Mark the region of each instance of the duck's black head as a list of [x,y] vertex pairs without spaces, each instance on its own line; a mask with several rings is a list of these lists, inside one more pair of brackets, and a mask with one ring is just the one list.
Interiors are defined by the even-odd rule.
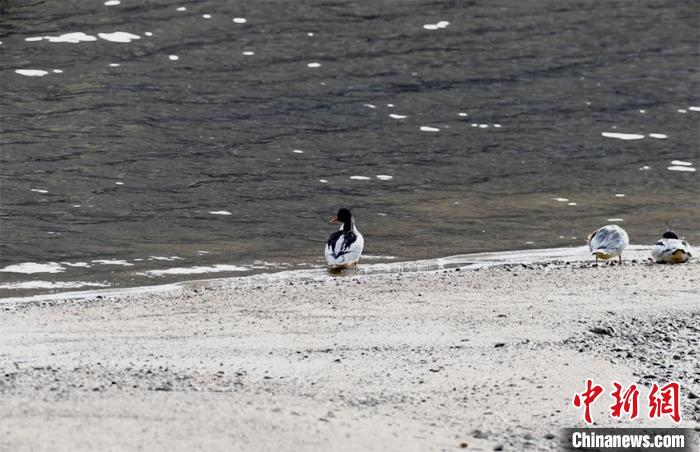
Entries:
[[338,224],[343,224],[343,229],[347,231],[352,229],[352,221],[353,223],[352,215],[349,209],[345,208],[341,208],[338,212],[336,217],[331,220],[331,223]]
[[667,230],[662,236],[662,238],[669,239],[679,239],[679,237],[673,231],[669,230]]

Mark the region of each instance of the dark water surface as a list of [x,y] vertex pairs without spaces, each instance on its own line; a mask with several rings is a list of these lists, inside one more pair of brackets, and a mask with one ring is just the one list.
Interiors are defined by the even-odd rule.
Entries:
[[[119,286],[321,265],[323,241],[333,230],[326,222],[341,205],[351,207],[366,238],[366,253],[380,260],[420,259],[471,252],[581,245],[593,228],[619,219],[634,243],[653,243],[667,220],[691,242],[700,243],[700,185],[696,168],[700,159],[700,2],[694,1],[278,1],[122,1],[117,5],[80,1],[0,2],[1,177],[0,295],[17,295],[62,282],[64,288],[79,287],[78,282]],[[65,42],[64,34],[83,32],[82,42]],[[46,75],[23,75],[22,70],[46,70]],[[146,272],[175,268],[174,275]],[[626,139],[607,137],[602,133],[621,133]]]

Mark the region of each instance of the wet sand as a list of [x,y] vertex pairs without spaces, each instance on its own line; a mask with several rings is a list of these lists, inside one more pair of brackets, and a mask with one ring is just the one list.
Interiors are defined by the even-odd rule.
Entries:
[[[613,380],[645,385],[676,380],[682,384],[683,426],[700,427],[700,368],[697,357],[700,334],[700,265],[650,265],[639,252],[621,267],[559,262],[393,274],[363,275],[319,281],[281,281],[239,287],[234,280],[192,284],[160,293],[134,293],[79,300],[0,304],[0,399],[0,450],[451,450],[466,446],[470,450],[556,450],[560,427],[583,426],[582,414],[570,404],[574,393],[582,391],[586,377],[605,387],[608,395]],[[596,425],[640,426],[649,421],[617,422],[609,418],[607,401],[594,405]],[[668,427],[666,418],[653,424]]]

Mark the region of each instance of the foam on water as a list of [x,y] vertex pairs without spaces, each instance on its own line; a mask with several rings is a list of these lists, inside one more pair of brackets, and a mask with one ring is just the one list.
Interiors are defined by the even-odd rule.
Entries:
[[183,258],[176,256],[164,257],[166,256],[149,256],[148,260],[167,261],[184,260]]
[[201,16],[205,19],[210,19],[213,17],[209,14],[204,14]]
[[233,18],[233,22],[239,24],[243,24],[247,22],[247,19],[242,17],[235,17],[237,18]]
[[49,192],[47,191],[49,190],[40,189],[30,189],[30,191],[44,194]]
[[693,111],[695,111],[700,112],[700,107],[698,106],[692,106],[688,107],[688,110]]
[[184,6],[183,6],[176,8],[176,10],[182,12],[182,11],[186,11],[188,9]]
[[120,0],[109,0],[103,3],[105,4],[103,5],[108,6],[115,6],[120,4]]
[[677,160],[673,160],[672,162],[671,160],[671,164],[675,166],[692,166],[692,163],[690,162]]
[[462,117],[466,117],[469,115],[465,112],[460,112],[459,111],[458,116]]
[[650,132],[649,137],[660,139],[664,139],[668,138],[668,136],[664,134],[655,133],[651,133]]
[[380,180],[386,181],[394,179],[393,178],[393,176],[389,175],[376,175],[376,178]]
[[170,55],[168,56],[169,60],[174,61],[178,60],[179,58],[179,56],[175,55]]
[[671,171],[688,172],[695,172],[696,170],[695,168],[686,166],[671,166],[666,168]]
[[557,197],[555,198],[551,198],[554,200],[560,202],[568,202],[569,200],[569,199],[561,197]]
[[624,140],[634,140],[643,139],[645,135],[637,134],[616,133],[610,132],[603,132],[601,135],[605,137],[612,138],[614,138]]
[[60,264],[70,267],[90,268],[92,266],[86,262],[60,262]]
[[625,194],[619,193],[618,193],[614,195],[616,196],[614,197],[625,197]]
[[408,117],[404,115],[395,114],[391,114],[388,116],[394,119],[404,119]]
[[446,27],[450,25],[448,21],[440,21],[434,24],[427,24],[423,25],[423,28],[429,30],[434,30],[446,28]]
[[307,64],[307,67],[312,68],[316,68],[321,67],[321,64],[317,62],[312,62]]
[[621,222],[625,221],[621,218],[610,218],[606,220],[609,222]]
[[370,177],[364,176],[354,175],[356,176],[350,176],[350,179],[353,180],[370,180]]
[[303,150],[295,149],[291,151],[294,153],[297,154],[303,154],[304,152]]
[[377,107],[375,105],[366,103],[367,104],[363,104],[363,106],[364,106],[371,109],[376,109]]
[[27,262],[8,266],[0,269],[0,272],[5,272],[29,274],[38,273],[62,273],[66,268],[55,262],[42,263]]
[[20,75],[31,77],[40,77],[44,76],[48,74],[48,71],[35,69],[19,69],[15,70],[15,72]]
[[324,183],[328,183],[328,180],[324,179],[319,179],[319,182]]
[[421,131],[428,132],[438,132],[441,130],[438,128],[427,126],[421,126],[420,129]]
[[177,275],[196,274],[236,271],[249,271],[249,268],[235,265],[225,265],[185,267],[180,267],[158,270],[151,270],[144,273],[151,276]]
[[51,36],[35,37],[25,38],[25,41],[38,41],[45,40],[51,43],[73,43],[88,42],[97,41],[97,37],[87,34],[83,32],[71,32],[56,36]]
[[232,215],[232,213],[228,211],[222,210],[218,210],[220,211],[210,211],[209,213],[213,215]]
[[677,112],[679,113],[683,113],[683,114],[687,113],[687,110],[683,109],[678,109]]
[[106,33],[98,33],[98,37],[104,40],[112,42],[123,43],[128,43],[132,41],[132,40],[136,40],[140,39],[140,36],[126,32],[116,31],[118,32]]
[[255,54],[253,51],[243,51],[242,54],[246,56],[251,56]]

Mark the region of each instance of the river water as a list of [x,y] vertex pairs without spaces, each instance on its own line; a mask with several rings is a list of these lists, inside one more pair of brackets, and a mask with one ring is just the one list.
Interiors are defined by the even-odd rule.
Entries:
[[629,232],[632,243],[651,244],[663,232],[665,220],[690,241],[700,243],[700,52],[700,3],[685,1],[247,1],[81,1],[0,3],[1,166],[0,207],[0,296],[79,288],[128,286],[322,266],[324,241],[334,228],[327,222],[341,206],[350,207],[365,238],[368,262],[392,262],[488,251],[580,246],[594,228],[615,221]]

